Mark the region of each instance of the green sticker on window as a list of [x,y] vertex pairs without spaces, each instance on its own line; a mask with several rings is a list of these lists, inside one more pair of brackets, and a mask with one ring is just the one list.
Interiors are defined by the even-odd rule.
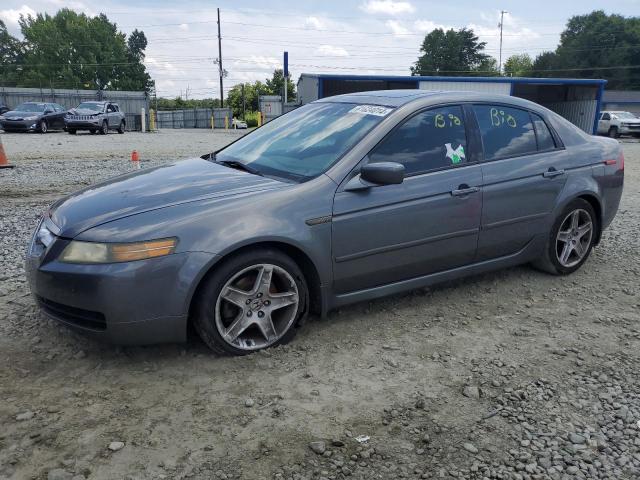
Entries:
[[446,157],[450,159],[453,164],[458,164],[462,162],[465,158],[464,146],[460,145],[454,150],[452,147],[451,143],[445,144],[446,150]]

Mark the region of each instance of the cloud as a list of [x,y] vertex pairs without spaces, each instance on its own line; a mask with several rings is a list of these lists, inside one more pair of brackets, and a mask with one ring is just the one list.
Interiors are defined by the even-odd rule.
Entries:
[[189,25],[185,23],[183,23],[178,26],[178,28],[179,30],[184,31],[188,31],[189,29]]
[[428,33],[434,30],[439,28],[445,30],[452,28],[441,24],[437,24],[430,20],[419,19],[414,22],[414,26],[416,30],[420,33]]
[[312,16],[305,18],[305,25],[310,26],[314,28],[319,30],[324,29],[325,25],[325,24],[322,20],[317,17],[313,16]]
[[376,14],[399,15],[407,13],[412,13],[415,11],[415,7],[411,3],[404,1],[382,0],[370,0],[362,4],[360,8],[367,13],[372,14]]
[[334,56],[345,57],[349,56],[349,52],[344,48],[331,45],[320,45],[315,52],[317,55],[326,56]]
[[18,9],[9,9],[0,11],[0,19],[4,21],[10,31],[19,32],[19,20],[21,15],[26,17],[30,15],[35,17],[37,12],[27,5],[24,5]]
[[411,33],[411,31],[404,26],[398,21],[394,20],[387,20],[385,23],[386,26],[389,27],[394,35],[401,36]]

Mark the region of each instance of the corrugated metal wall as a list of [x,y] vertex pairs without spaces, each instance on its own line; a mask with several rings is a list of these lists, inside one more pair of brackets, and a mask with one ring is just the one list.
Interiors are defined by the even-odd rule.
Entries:
[[148,98],[146,92],[120,91],[73,90],[67,89],[46,89],[28,88],[0,87],[0,100],[11,108],[21,103],[30,101],[58,103],[66,108],[73,108],[83,101],[98,100],[106,100],[115,102],[120,106],[121,110],[127,113],[140,115],[142,108],[148,109]]
[[20,88],[12,87],[0,87],[0,101],[12,108],[24,102],[44,102],[57,103],[68,109],[73,108],[83,101],[102,100],[110,101],[117,103],[126,116],[127,130],[141,130],[141,110],[145,108],[148,128],[148,97],[145,92],[125,91],[107,91],[85,90],[59,89]]
[[469,91],[485,93],[510,95],[511,89],[511,84],[509,83],[488,82],[452,81],[419,81],[419,88],[423,90],[436,91]]
[[543,106],[557,113],[571,122],[589,134],[593,133],[593,129],[594,121],[597,109],[597,100],[578,100],[576,101],[570,101],[550,103],[542,103]]
[[228,127],[231,128],[232,116],[232,112],[230,108],[218,108],[214,109],[191,109],[164,111],[157,111],[157,128],[211,128],[211,117],[214,116],[214,128],[225,128],[225,117],[227,117]]

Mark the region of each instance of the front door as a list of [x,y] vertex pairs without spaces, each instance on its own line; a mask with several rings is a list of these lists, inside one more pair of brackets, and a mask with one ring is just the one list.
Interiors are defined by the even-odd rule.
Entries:
[[335,197],[332,227],[332,254],[334,265],[334,289],[339,294],[387,284],[453,268],[473,262],[476,251],[481,210],[481,167],[469,151],[463,109],[459,106],[445,106],[418,112],[397,127],[369,153],[367,162],[393,161],[405,165],[406,175],[403,184],[378,186],[362,191],[345,191],[342,184]]
[[601,114],[598,124],[597,133],[602,134],[604,134],[608,133],[611,121],[611,115],[606,112]]
[[478,261],[517,253],[537,236],[546,233],[548,222],[567,177],[563,167],[567,164],[567,152],[559,146],[542,118],[536,114],[523,110],[497,105],[476,105],[474,109],[482,137],[485,160],[483,164],[483,207],[478,249]]

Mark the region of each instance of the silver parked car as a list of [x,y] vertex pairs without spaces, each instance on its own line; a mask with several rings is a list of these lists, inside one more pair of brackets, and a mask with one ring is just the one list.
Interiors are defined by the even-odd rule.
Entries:
[[32,291],[45,314],[95,337],[126,344],[185,341],[189,321],[207,344],[218,353],[242,354],[289,341],[311,311],[322,315],[335,308],[459,277],[528,262],[555,275],[571,274],[583,264],[616,213],[623,189],[624,159],[617,141],[587,135],[558,115],[532,102],[507,96],[398,90],[350,94],[319,100],[281,116],[217,152],[194,159],[132,173],[85,189],[55,203],[40,221],[29,247],[27,270]]
[[69,134],[74,134],[79,130],[87,130],[92,134],[98,132],[101,134],[107,134],[109,130],[115,130],[121,134],[125,133],[126,125],[125,113],[121,112],[118,104],[110,102],[96,101],[87,101],[82,103],[75,108],[70,110],[64,118],[65,128]]

